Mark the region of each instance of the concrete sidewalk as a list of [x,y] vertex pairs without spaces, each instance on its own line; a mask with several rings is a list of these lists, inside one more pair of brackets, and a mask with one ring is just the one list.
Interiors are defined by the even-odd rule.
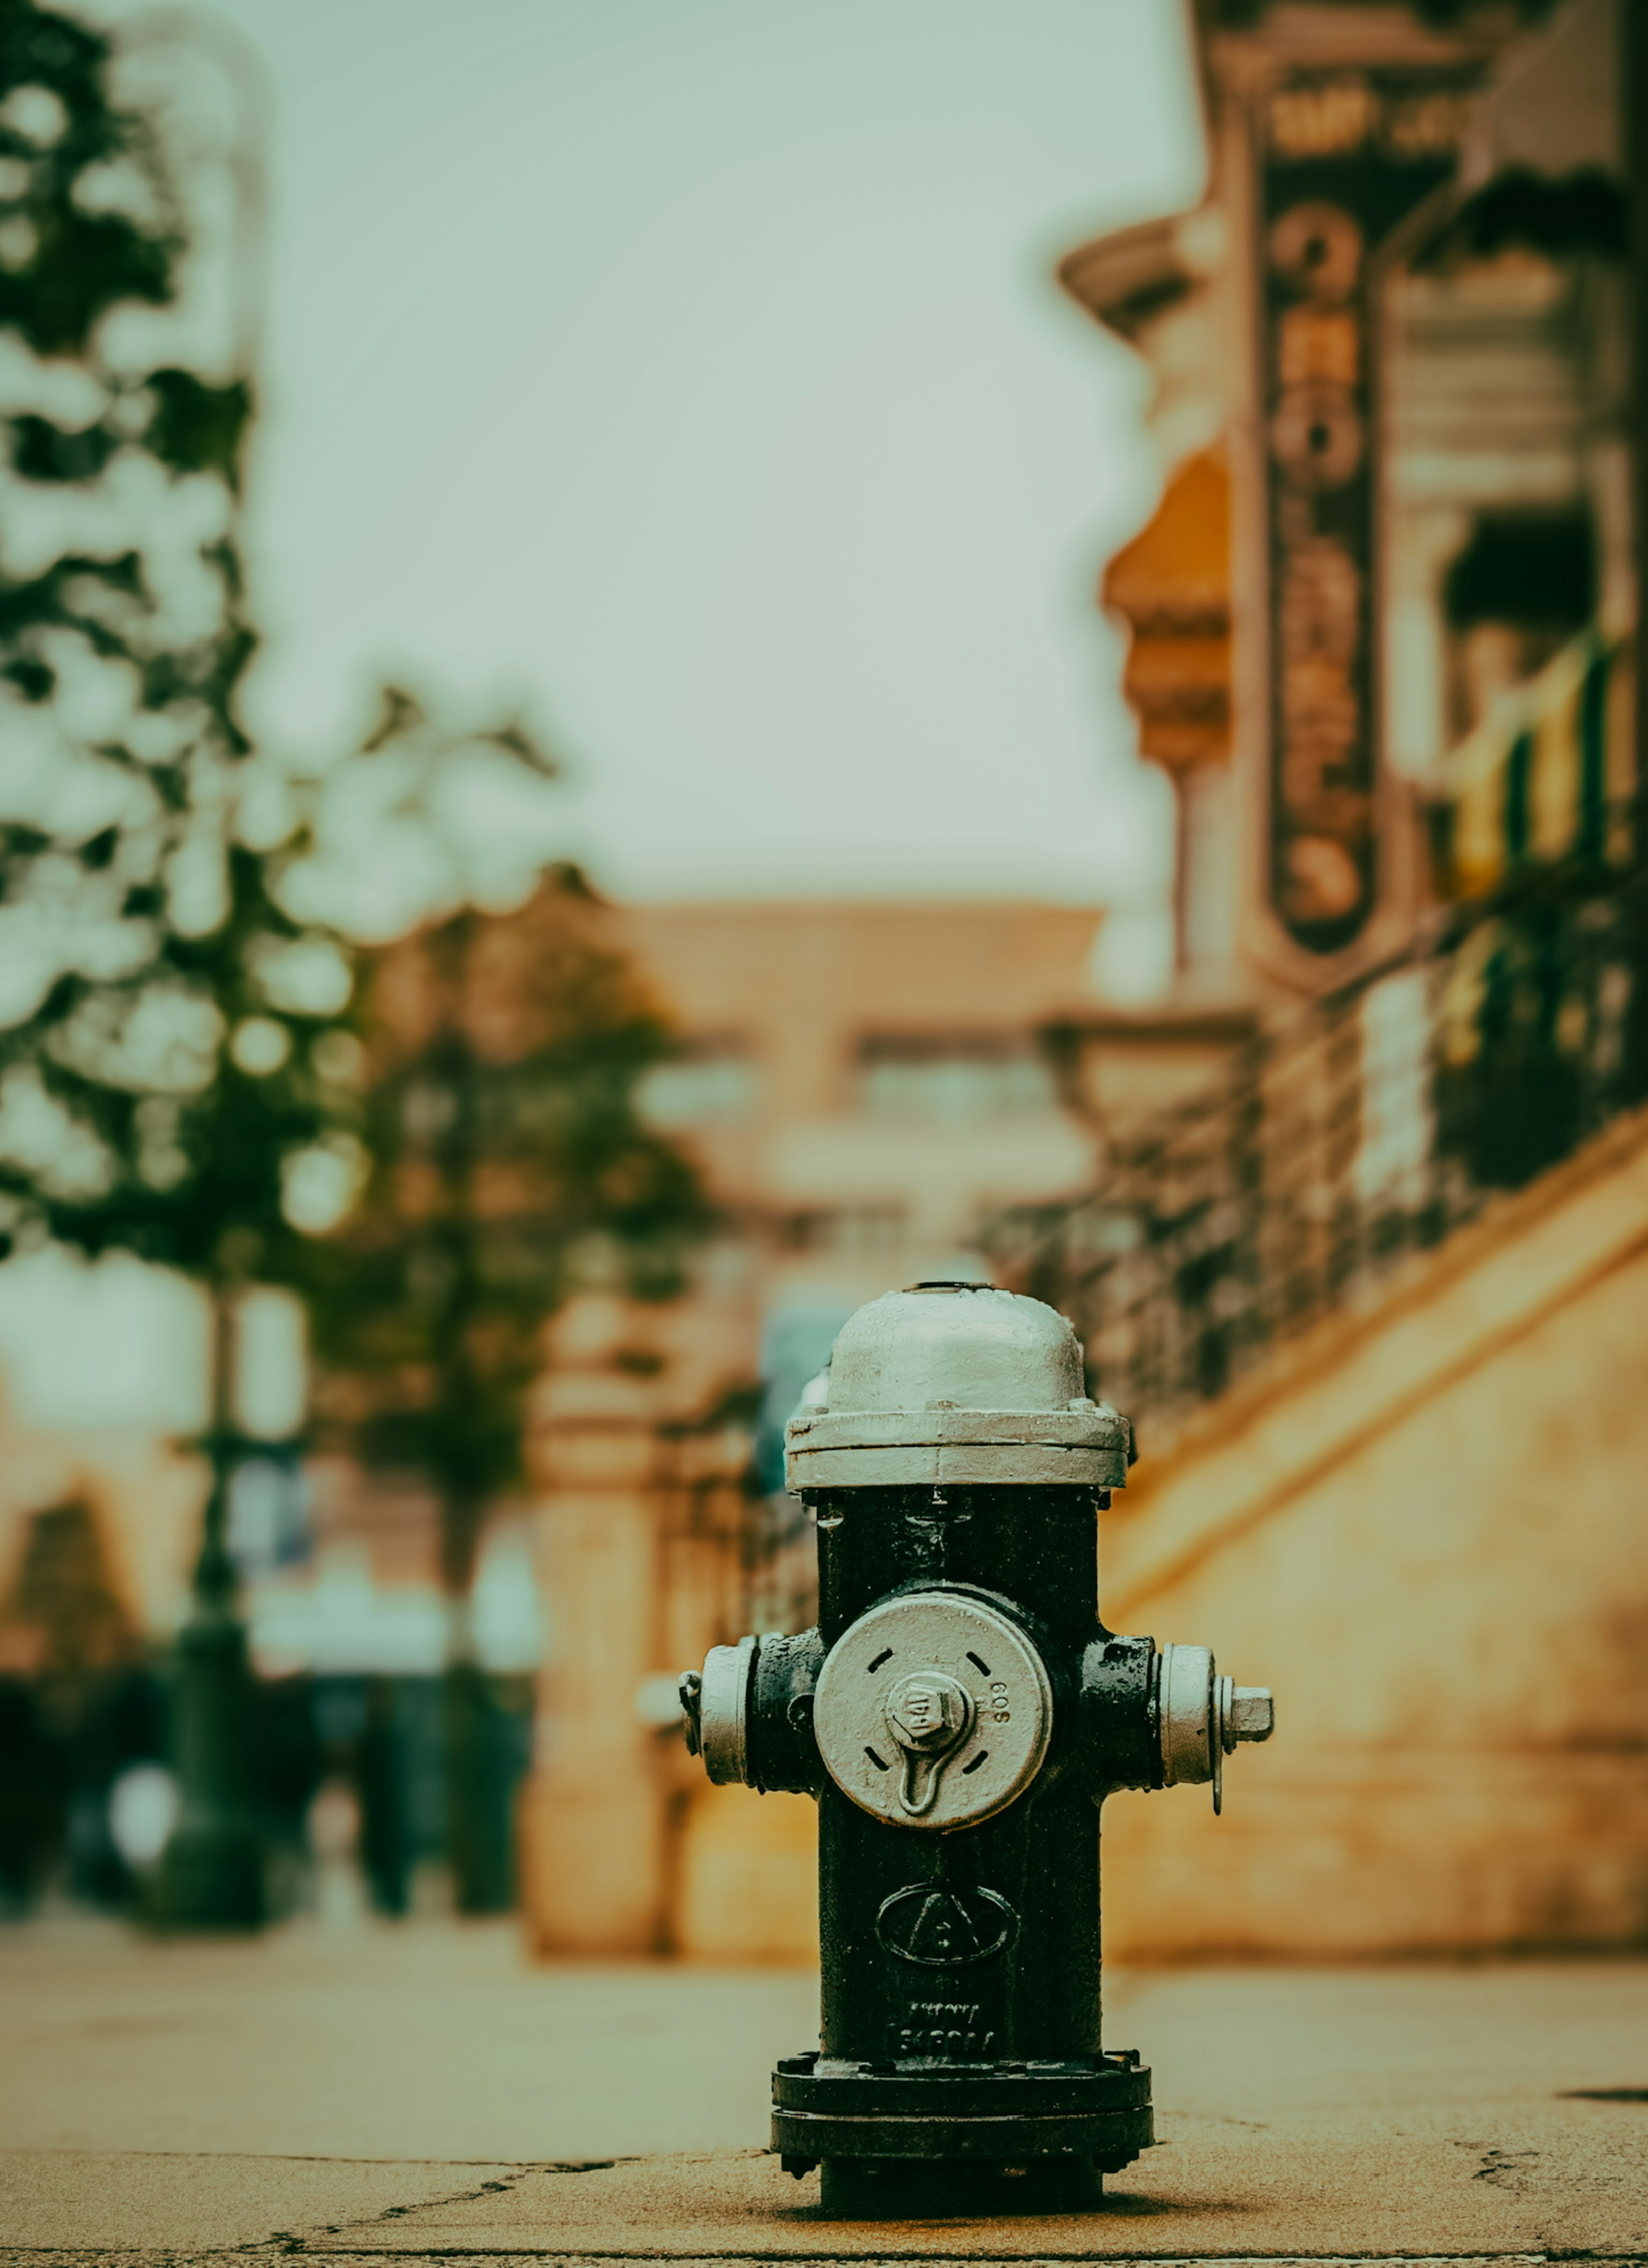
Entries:
[[1648,2091],[1648,1963],[1155,1973],[1110,1981],[1108,2038],[1141,2048],[1155,2069],[1159,2146],[1111,2184],[1101,2212],[1039,2219],[832,2225],[818,2218],[816,2180],[791,2183],[763,2150],[768,2066],[816,2036],[813,1980],[792,1974],[653,1967],[530,1969],[505,1927],[295,1928],[251,1944],[154,1945],[95,1925],[14,1928],[0,1942],[0,2259],[180,2263],[250,2251],[345,2264],[515,2259],[791,2260],[1522,2260],[1648,2257],[1648,2100],[1575,2099],[1571,2089]]

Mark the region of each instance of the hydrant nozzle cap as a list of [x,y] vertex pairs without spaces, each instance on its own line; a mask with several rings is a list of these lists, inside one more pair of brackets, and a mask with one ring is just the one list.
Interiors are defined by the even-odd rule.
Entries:
[[788,1427],[786,1470],[791,1491],[861,1485],[1055,1484],[1109,1488],[1124,1485],[1129,1441],[1126,1420],[1085,1394],[1081,1347],[1068,1321],[1041,1302],[990,1286],[933,1283],[888,1293],[860,1308],[842,1329],[830,1362],[827,1405],[812,1399]]

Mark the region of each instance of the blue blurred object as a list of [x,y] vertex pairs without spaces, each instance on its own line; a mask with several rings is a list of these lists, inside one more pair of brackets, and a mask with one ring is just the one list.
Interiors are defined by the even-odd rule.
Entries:
[[761,1337],[761,1370],[763,1389],[755,1432],[754,1467],[761,1493],[769,1496],[781,1495],[784,1489],[784,1429],[809,1381],[828,1365],[836,1336],[853,1309],[847,1304],[798,1304],[776,1308],[768,1318]]
[[246,1459],[236,1466],[230,1483],[227,1545],[231,1556],[242,1578],[254,1578],[305,1560],[311,1546],[308,1484],[297,1455],[274,1452]]

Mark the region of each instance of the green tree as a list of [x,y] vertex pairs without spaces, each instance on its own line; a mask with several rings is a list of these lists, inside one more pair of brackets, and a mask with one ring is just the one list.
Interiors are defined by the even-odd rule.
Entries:
[[168,72],[165,44],[136,53],[31,0],[0,4],[0,335],[7,371],[0,497],[0,1228],[11,1242],[52,1237],[94,1253],[116,1246],[183,1270],[210,1287],[217,1314],[212,1488],[180,1686],[179,1738],[186,1800],[171,1869],[180,1918],[252,1920],[260,1910],[257,1849],[240,1783],[246,1657],[224,1534],[232,1450],[229,1352],[235,1292],[249,1277],[291,1278],[302,1246],[285,1197],[302,1161],[325,1158],[350,1103],[327,1057],[350,989],[349,961],[334,938],[283,909],[278,878],[304,845],[260,838],[236,693],[254,647],[238,545],[241,472],[253,395],[229,270],[243,250],[210,217],[247,217],[232,156],[188,130],[185,81]]
[[135,306],[183,315],[194,185],[169,158],[157,114],[121,104],[108,39],[27,0],[0,7],[0,313],[14,406],[0,420],[0,1184],[10,1235],[48,1234],[95,1251],[116,1245],[202,1278],[292,1271],[298,1240],[281,1199],[292,1160],[333,1128],[341,1099],[327,1074],[327,1038],[349,994],[349,965],[335,939],[284,911],[276,895],[281,871],[304,847],[247,840],[245,784],[249,750],[234,702],[255,641],[245,608],[238,529],[241,466],[253,398],[246,372],[215,379],[155,354],[183,344],[183,331],[126,324]]
[[[222,214],[248,212],[240,152],[199,132],[165,42],[136,51],[30,0],[0,0],[0,346],[6,354],[0,527],[0,1238],[130,1250],[207,1285],[216,1311],[214,1479],[177,1690],[184,1813],[167,1861],[173,1913],[201,1921],[252,1921],[261,1910],[259,1853],[246,1797],[246,1652],[224,1530],[236,1444],[230,1393],[235,1301],[252,1277],[306,1290],[330,1376],[335,1428],[366,1457],[420,1464],[442,1498],[444,1572],[453,1607],[453,1836],[461,1901],[495,1904],[497,1874],[467,1827],[475,1677],[461,1625],[482,1517],[518,1474],[522,1397],[576,1248],[604,1237],[638,1285],[667,1289],[675,1248],[702,1210],[691,1174],[635,1113],[635,1080],[668,1043],[578,876],[557,867],[519,915],[485,914],[493,860],[469,855],[476,828],[519,839],[516,893],[546,865],[541,799],[530,827],[507,818],[555,768],[519,725],[446,731],[398,690],[360,752],[305,784],[253,755],[236,704],[254,644],[239,549],[242,472],[254,395],[236,272],[254,267]],[[530,958],[486,1006],[500,939],[530,935]],[[416,968],[429,1012],[408,1026],[387,1005]],[[367,998],[351,997],[361,938],[375,939]],[[497,1002],[509,999],[513,1037],[497,1040]],[[424,920],[407,946],[380,942]]]
[[[445,1697],[449,1852],[460,1910],[493,1911],[509,1902],[508,1859],[483,1787],[488,1698],[469,1638],[467,1608],[485,1518],[521,1482],[525,1395],[543,1367],[543,1324],[597,1250],[638,1294],[664,1297],[680,1286],[683,1248],[706,1219],[697,1179],[680,1153],[646,1124],[636,1104],[638,1079],[671,1049],[667,1028],[614,937],[611,914],[573,866],[555,865],[517,909],[490,913],[465,903],[364,958],[361,1019],[367,1183],[346,1221],[311,1250],[320,1420],[366,1464],[414,1469],[426,1476],[439,1503],[441,1567],[451,1631]],[[539,779],[554,776],[551,760],[518,724],[480,735],[441,733],[410,696],[393,690],[349,784],[352,799],[410,825],[437,805],[450,770],[489,752]]]

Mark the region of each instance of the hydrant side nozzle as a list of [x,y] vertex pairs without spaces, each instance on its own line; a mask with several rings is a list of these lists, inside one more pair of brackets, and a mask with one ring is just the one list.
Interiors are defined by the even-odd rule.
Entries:
[[702,1756],[708,1778],[717,1785],[741,1784],[765,1792],[818,1793],[824,1776],[812,1727],[812,1698],[824,1651],[821,1635],[815,1629],[793,1637],[775,1633],[746,1636],[735,1645],[714,1646],[707,1654],[702,1674],[688,1672],[680,1685],[688,1752]]
[[793,1635],[763,1633],[758,1640],[748,1717],[748,1782],[761,1791],[818,1794],[826,1778],[814,1734],[813,1715],[814,1690],[825,1652],[821,1633],[815,1628]]
[[1078,1714],[1086,1787],[1096,1803],[1123,1789],[1150,1790],[1163,1786],[1163,1769],[1155,1696],[1160,1660],[1152,1638],[1118,1636],[1107,1631],[1085,1647],[1081,1662]]
[[1239,1743],[1267,1741],[1274,1728],[1274,1701],[1267,1688],[1237,1688],[1232,1679],[1218,1673],[1212,1653],[1205,1647],[1172,1644],[1162,1647],[1157,1679],[1157,1703],[1162,1758],[1162,1785],[1211,1783],[1215,1814],[1222,1811],[1223,1762]]
[[749,1702],[759,1641],[748,1635],[733,1646],[713,1646],[707,1654],[700,1683],[697,1725],[700,1751],[710,1780],[721,1785],[747,1782]]

